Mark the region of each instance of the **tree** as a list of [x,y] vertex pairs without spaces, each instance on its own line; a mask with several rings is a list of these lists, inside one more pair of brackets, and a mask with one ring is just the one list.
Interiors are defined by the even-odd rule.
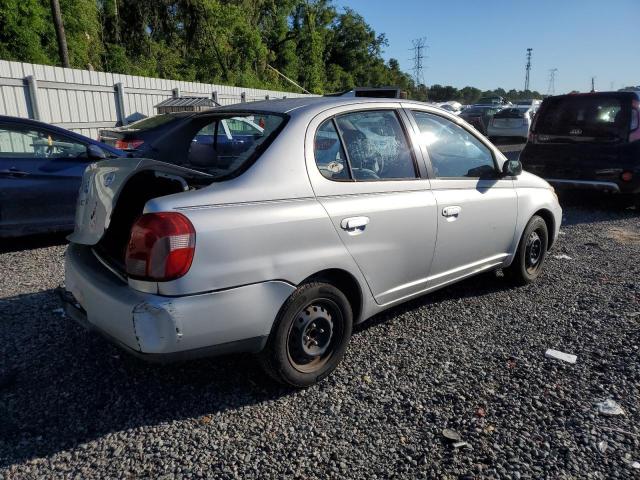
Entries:
[[[383,60],[383,52],[388,43],[385,35],[375,31],[357,11],[347,7],[338,11],[333,0],[59,0],[65,30],[70,65],[79,68],[90,68],[118,73],[263,88],[292,89],[291,85],[266,66],[272,66],[313,93],[338,92],[358,87],[396,86],[407,92],[410,99],[440,101],[457,100],[471,104],[483,94],[498,94],[511,99],[540,97],[539,93],[500,89],[484,92],[469,86],[459,90],[449,85],[417,86],[411,76],[402,70],[397,59]],[[0,58],[46,64],[60,64],[51,10],[45,0],[4,0],[0,5]]]
[[56,35],[60,59],[63,66],[69,68],[70,66],[66,38],[64,29],[64,25],[60,8],[59,0],[50,0],[53,21]]

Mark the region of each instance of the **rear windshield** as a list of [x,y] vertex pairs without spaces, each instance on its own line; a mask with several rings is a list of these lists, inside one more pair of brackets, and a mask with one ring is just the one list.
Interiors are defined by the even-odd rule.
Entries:
[[498,109],[489,108],[485,107],[473,108],[474,107],[466,109],[462,112],[466,115],[492,115],[499,111],[498,110]]
[[494,118],[523,118],[528,110],[528,108],[507,108],[495,114]]
[[277,135],[284,125],[285,117],[271,113],[253,113],[249,114],[232,114],[197,118],[197,133],[191,138],[187,158],[187,166],[194,169],[213,175],[219,180],[235,176],[250,166]]
[[625,135],[629,126],[629,111],[621,98],[610,96],[593,96],[558,97],[546,100],[537,120],[535,130],[538,134],[601,137],[617,137]]

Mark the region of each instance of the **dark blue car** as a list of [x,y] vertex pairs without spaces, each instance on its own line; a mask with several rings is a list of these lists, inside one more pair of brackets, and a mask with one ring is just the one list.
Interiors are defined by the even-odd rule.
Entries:
[[0,238],[38,233],[69,230],[73,228],[76,199],[84,170],[88,164],[106,158],[112,158],[125,155],[117,149],[73,132],[41,122],[16,117],[0,116]]

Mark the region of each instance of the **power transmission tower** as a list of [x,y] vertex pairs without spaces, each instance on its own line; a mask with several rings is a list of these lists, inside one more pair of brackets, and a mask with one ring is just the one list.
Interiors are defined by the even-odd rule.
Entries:
[[59,0],[50,0],[53,20],[56,33],[59,53],[62,66],[68,68],[70,67],[68,53],[67,45],[63,22],[60,7]]
[[414,74],[414,79],[416,87],[421,84],[424,84],[423,68],[423,61],[425,57],[423,53],[424,49],[427,48],[426,41],[426,37],[416,39],[412,40],[413,47],[411,49],[414,53],[412,60],[414,65],[412,70]]
[[527,48],[527,53],[526,55],[527,61],[525,69],[526,70],[525,81],[524,91],[528,91],[530,86],[530,74],[531,66],[532,48]]
[[555,95],[555,83],[556,75],[558,70],[557,68],[553,68],[549,70],[549,82],[548,86],[547,95]]

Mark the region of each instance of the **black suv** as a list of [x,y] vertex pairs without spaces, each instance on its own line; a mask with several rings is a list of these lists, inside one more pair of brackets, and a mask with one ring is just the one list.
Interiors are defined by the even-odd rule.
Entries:
[[640,208],[640,93],[631,91],[621,92],[603,92],[583,94],[573,94],[550,97],[544,100],[533,122],[527,143],[520,157],[524,169],[544,178],[557,188],[592,189],[629,196]]

